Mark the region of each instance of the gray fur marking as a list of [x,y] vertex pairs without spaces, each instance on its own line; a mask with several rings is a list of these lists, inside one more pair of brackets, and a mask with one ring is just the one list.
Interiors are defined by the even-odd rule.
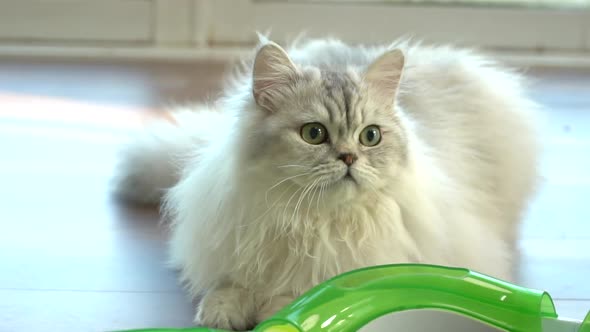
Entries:
[[[334,104],[338,106],[341,116],[346,117],[346,127],[350,128],[352,124],[354,108],[358,105],[359,99],[357,94],[358,88],[357,84],[345,73],[330,71],[322,71],[321,74],[327,94],[326,95]],[[330,114],[330,118],[332,121],[332,109],[328,108]],[[357,97],[353,106],[352,104],[354,96]],[[340,128],[344,130],[347,128]]]

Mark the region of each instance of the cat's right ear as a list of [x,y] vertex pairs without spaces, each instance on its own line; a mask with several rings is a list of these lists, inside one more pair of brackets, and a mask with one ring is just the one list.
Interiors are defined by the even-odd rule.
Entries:
[[296,67],[287,54],[280,46],[272,42],[268,42],[258,50],[254,63],[253,70],[253,93],[256,103],[261,107],[270,111],[275,111],[278,104],[289,92],[292,84],[296,78],[298,72]]

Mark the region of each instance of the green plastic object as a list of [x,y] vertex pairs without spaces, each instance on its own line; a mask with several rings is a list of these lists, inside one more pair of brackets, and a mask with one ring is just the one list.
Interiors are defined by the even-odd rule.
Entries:
[[[544,326],[548,320],[559,323],[553,302],[549,294],[543,291],[525,288],[465,269],[430,265],[410,264],[400,264],[366,268],[346,273],[329,280],[317,286],[267,320],[258,325],[253,331],[260,332],[314,332],[325,331],[352,332],[387,314],[416,309],[433,309],[446,311],[469,317],[501,330],[516,332],[546,332]],[[154,329],[132,330],[136,332],[220,332],[220,330],[204,328],[187,328],[185,329]],[[584,322],[564,331],[590,332],[590,312]]]
[[578,332],[590,332],[590,311],[589,311],[584,320]]

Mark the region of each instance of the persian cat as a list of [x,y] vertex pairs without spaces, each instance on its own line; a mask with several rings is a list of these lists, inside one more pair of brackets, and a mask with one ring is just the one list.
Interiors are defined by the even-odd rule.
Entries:
[[241,330],[252,327],[316,284],[346,271],[374,265],[413,262],[465,267],[505,280],[512,280],[519,225],[536,185],[538,150],[535,128],[536,104],[527,98],[522,77],[469,50],[401,42],[380,46],[351,46],[334,39],[313,39],[286,49],[262,37],[251,58],[214,104],[173,111],[174,122],[161,123],[133,141],[124,153],[115,181],[118,194],[137,202],[161,202],[171,226],[170,259],[193,297],[200,299],[195,322],[210,327]]

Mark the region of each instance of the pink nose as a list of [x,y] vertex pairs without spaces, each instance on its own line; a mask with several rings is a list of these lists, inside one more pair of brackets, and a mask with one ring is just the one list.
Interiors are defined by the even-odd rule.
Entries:
[[347,166],[351,166],[357,159],[357,156],[351,153],[343,153],[338,156],[338,159],[342,160]]

